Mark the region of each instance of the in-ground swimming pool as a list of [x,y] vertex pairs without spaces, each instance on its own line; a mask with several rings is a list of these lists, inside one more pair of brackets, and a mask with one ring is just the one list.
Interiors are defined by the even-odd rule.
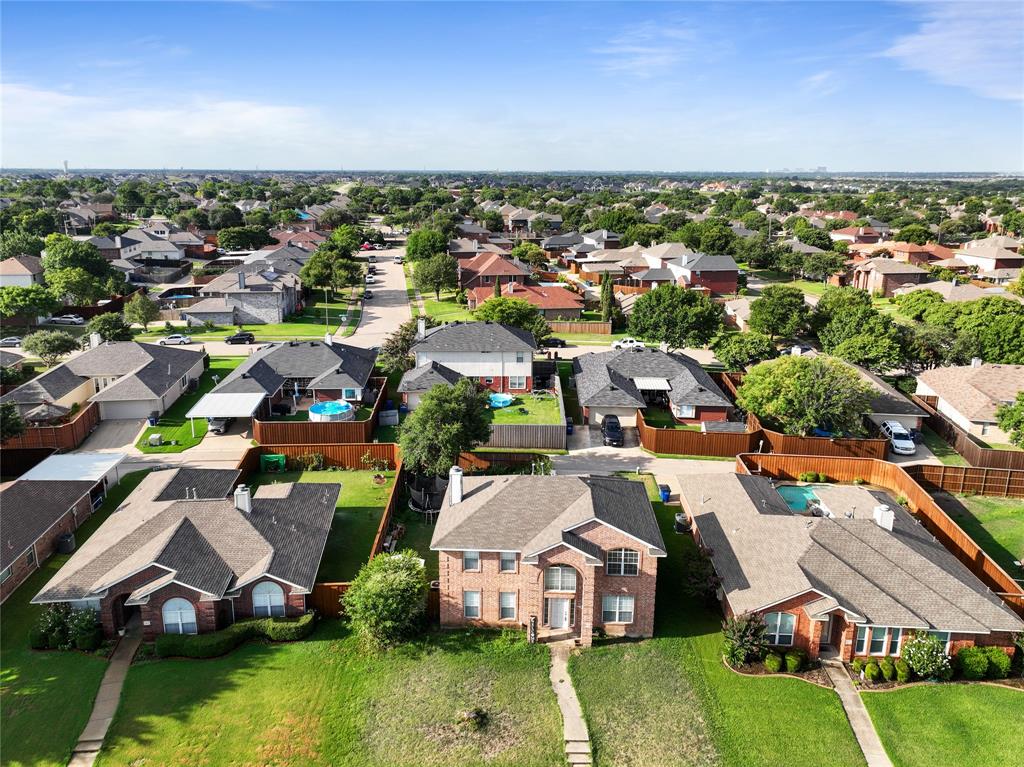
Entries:
[[309,420],[314,422],[333,421],[341,421],[352,420],[355,415],[355,408],[351,403],[341,400],[319,402],[310,406],[309,411]]
[[807,510],[809,503],[813,501],[818,503],[819,499],[814,490],[814,486],[810,485],[779,485],[775,488],[785,501],[789,508],[795,512],[801,513]]
[[500,409],[511,405],[514,400],[513,396],[509,394],[497,393],[492,393],[489,397],[489,401],[492,408]]

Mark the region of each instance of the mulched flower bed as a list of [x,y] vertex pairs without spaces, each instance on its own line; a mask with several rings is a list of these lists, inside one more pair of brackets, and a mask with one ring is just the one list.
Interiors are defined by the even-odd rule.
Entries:
[[726,666],[737,673],[750,676],[792,677],[816,684],[823,687],[832,688],[832,683],[823,667],[819,664],[811,665],[799,672],[795,673],[783,672],[772,672],[767,670],[762,663],[745,664],[734,667],[726,663]]

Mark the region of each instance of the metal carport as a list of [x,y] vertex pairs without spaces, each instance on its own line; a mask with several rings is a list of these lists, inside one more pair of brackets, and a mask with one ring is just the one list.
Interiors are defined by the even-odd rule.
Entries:
[[186,416],[192,424],[192,432],[194,437],[194,418],[251,418],[267,395],[263,393],[221,393],[213,392],[206,395],[190,409]]

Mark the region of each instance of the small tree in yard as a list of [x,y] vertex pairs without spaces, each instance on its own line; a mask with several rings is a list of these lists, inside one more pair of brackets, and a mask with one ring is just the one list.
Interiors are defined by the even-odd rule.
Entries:
[[56,331],[44,330],[35,332],[24,338],[22,345],[23,350],[41,359],[47,367],[53,366],[63,357],[79,349],[79,342],[75,337],[65,331]]
[[724,637],[723,652],[729,665],[736,666],[759,660],[763,657],[769,646],[766,634],[767,630],[763,617],[759,614],[753,613],[749,613],[726,619],[723,623],[723,633]]
[[400,433],[400,446],[405,464],[427,474],[444,475],[458,460],[460,453],[470,450],[487,440],[490,435],[490,425],[486,410],[486,394],[477,391],[476,384],[468,379],[462,379],[453,386],[438,384],[422,396],[419,406],[406,418]]
[[609,277],[602,281],[601,286],[600,303],[602,320],[606,322],[610,321],[614,304],[613,282]]
[[915,632],[903,644],[901,656],[906,661],[917,676],[928,679],[950,679],[952,670],[949,657],[945,653],[943,644],[937,637],[921,632]]
[[[415,342],[418,328],[418,319],[414,318],[401,324],[382,344],[375,363],[387,376],[410,369],[412,365],[410,351]],[[427,329],[434,326],[438,323],[428,316],[425,319]]]
[[12,438],[19,436],[25,431],[25,424],[15,403],[10,402],[0,404],[0,443]]
[[1024,450],[1024,391],[1017,393],[1016,399],[1012,403],[1001,405],[997,408],[996,415],[1000,429],[1009,434],[1011,443]]
[[428,585],[423,564],[415,552],[408,550],[393,554],[377,555],[362,567],[341,601],[353,629],[364,641],[376,648],[386,648],[412,636],[420,629],[425,611]]
[[499,323],[531,332],[538,342],[550,334],[550,328],[547,322],[536,307],[523,299],[504,297],[495,297],[489,299],[479,306],[475,313],[477,320]]
[[97,333],[103,341],[131,341],[132,335],[130,327],[125,324],[123,314],[114,312],[96,315],[87,323],[86,328],[90,334]]
[[124,317],[126,322],[130,324],[138,324],[142,325],[144,329],[148,329],[148,324],[155,321],[159,318],[159,309],[157,305],[141,293],[137,293],[127,304],[124,309]]
[[416,266],[413,275],[413,279],[416,289],[423,293],[434,291],[436,300],[440,300],[440,291],[445,290],[454,290],[458,285],[458,265],[456,259],[447,253],[441,253],[420,261]]

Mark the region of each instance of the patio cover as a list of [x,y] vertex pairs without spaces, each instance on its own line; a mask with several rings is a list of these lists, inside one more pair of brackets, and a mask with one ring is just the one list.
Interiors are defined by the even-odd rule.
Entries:
[[666,378],[652,377],[638,377],[633,379],[634,384],[639,390],[658,391],[671,391],[671,386]]
[[231,417],[240,418],[251,417],[265,397],[264,393],[214,393],[206,394],[187,414],[186,418],[222,418]]

